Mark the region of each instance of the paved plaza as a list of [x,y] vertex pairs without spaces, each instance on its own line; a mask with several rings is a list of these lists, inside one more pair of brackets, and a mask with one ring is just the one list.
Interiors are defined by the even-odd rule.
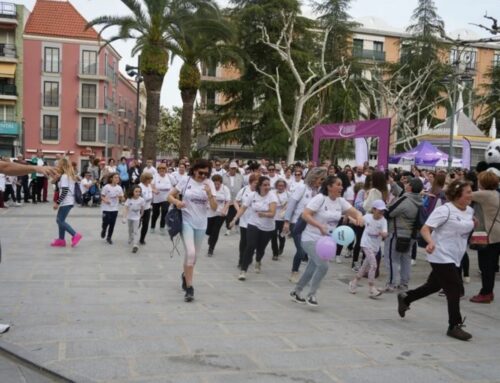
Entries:
[[[176,254],[170,258],[171,240],[158,234],[149,234],[138,254],[132,254],[126,243],[126,227],[118,221],[112,246],[99,238],[100,213],[96,208],[74,208],[68,220],[84,237],[77,248],[54,249],[48,245],[56,235],[55,214],[50,204],[0,210],[0,234],[4,256],[0,269],[0,322],[12,323],[11,331],[0,336],[0,347],[76,382],[165,383],[219,383],[248,382],[263,383],[462,382],[500,382],[500,301],[482,306],[462,300],[462,310],[473,339],[466,343],[446,337],[447,318],[445,298],[436,295],[413,304],[405,319],[399,319],[396,310],[396,295],[385,294],[377,300],[368,299],[366,282],[355,296],[347,293],[347,282],[352,276],[350,260],[340,264],[333,263],[317,297],[321,307],[315,308],[291,302],[288,295],[292,287],[288,279],[294,245],[289,240],[284,255],[279,262],[272,262],[269,252],[264,259],[261,275],[250,271],[246,282],[237,281],[237,236],[222,237],[213,258],[201,257],[197,263],[195,278],[195,302],[184,304],[180,281],[182,258]],[[471,284],[466,285],[466,297],[476,294],[480,285],[474,253],[471,257]],[[423,281],[430,269],[421,256],[413,270],[412,287]],[[0,361],[0,383],[32,381],[6,372],[8,367]]]

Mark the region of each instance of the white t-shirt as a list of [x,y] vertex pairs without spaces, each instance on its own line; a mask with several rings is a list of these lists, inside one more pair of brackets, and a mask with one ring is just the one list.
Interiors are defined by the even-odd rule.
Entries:
[[366,176],[367,175],[363,174],[359,176],[358,175],[356,172],[354,175],[354,182],[357,183],[365,183],[366,177]]
[[227,202],[230,202],[231,198],[230,191],[228,187],[224,185],[221,185],[220,189],[216,190],[215,197],[215,198],[217,202],[217,207],[216,211],[213,211],[208,205],[207,210],[208,208],[207,217],[209,217],[220,216]]
[[292,216],[290,223],[296,223],[301,214],[308,203],[317,193],[312,190],[308,185],[304,184],[297,186],[291,197],[298,202],[296,206],[295,210]]
[[[81,181],[80,184],[80,189],[82,193],[83,194],[89,192],[90,188],[91,187],[93,183],[92,179],[88,179],[84,177]],[[87,186],[89,187],[86,187]]]
[[276,195],[270,190],[265,196],[261,196],[259,193],[255,192],[244,201],[243,205],[249,210],[248,223],[257,227],[263,231],[271,231],[275,230],[275,222],[274,218],[263,217],[259,217],[258,212],[265,212],[269,211],[271,203],[278,203]]
[[371,250],[376,253],[380,250],[382,240],[381,233],[388,233],[387,221],[383,216],[381,219],[375,220],[372,214],[367,214],[364,216],[365,228],[361,240],[360,246],[365,247]]
[[140,197],[136,199],[134,198],[130,198],[126,200],[125,205],[128,208],[127,217],[128,220],[136,221],[140,220],[141,216],[141,211],[143,211],[145,206],[145,200],[141,197]]
[[459,268],[462,259],[467,247],[468,238],[474,226],[473,219],[473,209],[468,206],[465,211],[458,209],[451,203],[446,203],[433,211],[428,218],[425,224],[433,228],[432,237],[436,245],[434,252],[431,254],[427,254],[427,260],[432,263],[441,263],[439,264],[454,263]]
[[113,186],[110,184],[106,184],[101,191],[101,195],[105,197],[109,200],[109,204],[102,201],[101,206],[102,211],[119,211],[119,197],[123,197],[123,189],[118,185]]
[[158,203],[165,202],[169,193],[173,187],[171,179],[169,175],[167,174],[163,177],[158,174],[154,177],[153,184],[157,191],[157,193],[153,193],[153,198],[152,203]]
[[5,191],[6,182],[6,178],[5,174],[0,174],[0,191]]
[[151,184],[147,186],[145,185],[141,182],[139,185],[141,188],[141,195],[145,202],[145,204],[144,209],[147,210],[151,208],[151,205],[153,197],[153,193]]
[[66,187],[68,188],[68,192],[65,197],[63,201],[61,202],[59,206],[65,206],[74,205],[74,199],[75,181],[70,179],[67,174],[63,174],[60,179],[59,182],[59,187],[62,192],[62,189]]
[[[37,166],[44,166],[44,160],[42,158],[38,158],[37,161]],[[36,176],[39,177],[44,177],[46,176],[42,173],[36,173]]]
[[345,191],[343,197],[345,199],[350,203],[352,204],[354,201],[355,194],[354,192],[354,188],[353,186],[349,186]]
[[155,178],[158,173],[155,167],[153,166],[149,167],[145,166],[143,170],[143,173],[147,173],[146,172],[150,174]]
[[304,185],[304,180],[300,179],[302,180],[297,181],[294,179],[292,179],[290,183],[287,184],[288,190],[293,194],[296,189],[302,185]]
[[[244,204],[247,199],[251,197],[253,193],[250,188],[249,186],[246,186],[240,190],[237,195],[235,199],[239,204],[241,206]],[[239,226],[243,228],[247,228],[248,222],[249,212],[247,209],[239,219]]]
[[175,186],[175,187],[179,193],[183,193],[182,199],[186,206],[186,207],[182,209],[182,216],[183,222],[191,225],[194,229],[205,230],[207,226],[207,208],[210,208],[208,196],[204,188],[207,183],[211,189],[212,194],[215,195],[216,193],[215,187],[212,181],[207,179],[200,183],[190,177],[186,180],[184,180]]
[[190,176],[186,173],[182,174],[182,175],[177,171],[176,171],[172,173],[173,180],[174,182],[173,186],[175,186],[180,183],[184,181],[185,183],[189,177]]
[[272,189],[275,189],[275,185],[278,180],[282,179],[282,177],[278,175],[276,175],[273,177],[268,176],[268,177],[270,181],[270,185]]
[[275,219],[277,221],[283,221],[286,210],[287,203],[289,198],[289,192],[285,191],[282,193],[280,193],[276,190],[272,192],[276,193],[275,194],[277,199],[277,203]]
[[222,168],[221,168],[218,170],[214,168],[213,168],[211,172],[211,176],[216,175],[224,176],[226,173],[226,171]]
[[[327,225],[329,231],[333,231],[337,226],[343,214],[352,207],[344,198],[340,197],[333,200],[330,197],[319,194],[310,200],[306,207],[314,212],[314,219],[323,225]],[[321,233],[319,229],[314,226],[307,224],[302,234],[302,241],[316,241],[320,239]]]

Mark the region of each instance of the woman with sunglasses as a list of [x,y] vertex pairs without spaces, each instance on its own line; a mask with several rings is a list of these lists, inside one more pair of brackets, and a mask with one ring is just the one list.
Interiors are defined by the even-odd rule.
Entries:
[[284,218],[289,197],[289,193],[286,189],[287,182],[281,179],[275,183],[276,189],[274,191],[276,195],[278,203],[277,204],[277,212],[275,218],[275,230],[274,230],[271,243],[273,252],[273,260],[277,261],[282,254],[284,249],[286,240],[286,236],[283,234]]
[[160,233],[165,234],[165,218],[170,204],[167,201],[167,197],[173,186],[172,181],[169,174],[167,174],[167,168],[166,164],[162,163],[158,166],[156,175],[154,178],[152,186],[153,192],[151,227],[151,233],[154,233],[156,227],[156,223],[159,217],[160,219]]
[[293,194],[295,190],[299,187],[304,184],[302,170],[298,168],[296,168],[293,173],[293,178],[289,184],[288,182],[288,189],[291,194]]
[[215,212],[218,205],[215,197],[216,193],[215,187],[213,183],[209,178],[211,169],[209,161],[202,159],[196,161],[189,171],[189,177],[185,180],[180,181],[172,190],[167,199],[169,203],[174,204],[177,208],[182,210],[182,229],[181,236],[185,251],[184,270],[182,274],[182,287],[185,292],[185,301],[190,302],[194,300],[193,273],[197,257],[200,255],[203,241],[207,227],[207,216],[208,208]]
[[261,268],[261,262],[268,244],[275,229],[275,224],[274,219],[276,212],[277,198],[275,193],[271,192],[271,185],[268,177],[261,176],[258,180],[255,193],[244,201],[242,206],[231,223],[231,227],[235,225],[236,220],[248,210],[249,212],[248,225],[246,233],[247,239],[246,246],[241,266],[241,272],[238,278],[241,281],[246,280],[246,273],[249,266],[252,263],[254,251],[256,255],[255,271],[260,274]]

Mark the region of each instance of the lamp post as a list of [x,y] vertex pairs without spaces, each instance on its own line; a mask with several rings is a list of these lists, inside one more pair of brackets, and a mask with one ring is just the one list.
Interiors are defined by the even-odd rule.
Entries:
[[135,141],[134,145],[135,155],[137,159],[139,155],[139,136],[140,114],[140,84],[143,80],[143,79],[140,73],[139,64],[137,67],[126,65],[126,71],[129,76],[134,78],[137,84],[136,95],[136,106]]

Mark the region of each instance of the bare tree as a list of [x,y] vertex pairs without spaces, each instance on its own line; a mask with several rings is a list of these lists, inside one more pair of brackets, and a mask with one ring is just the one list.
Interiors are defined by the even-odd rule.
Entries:
[[488,31],[493,35],[496,35],[500,33],[500,29],[498,25],[498,21],[496,18],[489,16],[486,13],[483,17],[486,19],[491,20],[492,24],[492,26],[490,27],[485,26],[481,24],[476,24],[472,23],[470,24],[479,27]]
[[[267,81],[266,85],[274,91],[277,99],[279,119],[289,135],[289,141],[287,163],[293,163],[299,138],[311,130],[324,119],[324,115],[319,96],[321,92],[338,82],[344,83],[348,76],[349,67],[343,64],[333,69],[327,69],[325,62],[325,52],[331,28],[322,31],[324,34],[321,45],[321,53],[319,62],[308,64],[308,77],[302,75],[297,67],[292,48],[294,36],[295,13],[288,13],[282,12],[283,27],[279,36],[275,42],[271,41],[268,31],[264,25],[259,26],[262,32],[261,42],[276,52],[293,75],[295,83],[294,112],[291,118],[285,116],[283,105],[282,90],[280,86],[280,74],[279,67],[276,67],[275,73],[269,73],[258,67],[256,63],[251,61],[256,71],[265,77]],[[306,113],[305,108],[309,101],[317,99],[317,105],[310,108],[311,112]]]

